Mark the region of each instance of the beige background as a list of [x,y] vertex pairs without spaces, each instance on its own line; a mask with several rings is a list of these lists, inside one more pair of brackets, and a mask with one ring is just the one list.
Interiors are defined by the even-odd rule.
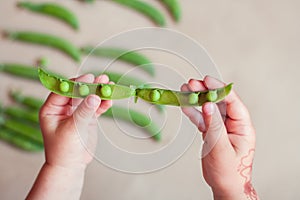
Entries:
[[[182,21],[178,24],[174,24],[168,16],[168,27],[179,31],[193,38],[204,46],[218,66],[226,82],[235,82],[235,88],[249,109],[257,132],[257,147],[253,175],[253,182],[257,191],[262,199],[300,199],[298,179],[300,178],[299,134],[300,126],[298,114],[300,109],[298,101],[300,94],[298,87],[300,41],[299,14],[300,2],[296,0],[281,1],[277,0],[228,1],[212,1],[182,0],[183,16]],[[94,161],[87,170],[82,199],[128,200],[137,199],[211,199],[211,192],[202,177],[198,157],[201,140],[199,135],[188,151],[175,163],[169,167],[157,172],[143,175],[133,175],[121,173],[106,167]],[[112,35],[138,27],[154,26],[149,20],[136,13],[108,1],[99,1],[92,5],[86,5],[76,1],[60,1],[63,5],[67,6],[78,14],[81,25],[81,31],[76,33],[65,25],[49,18],[24,11],[19,11],[15,6],[16,1],[2,0],[0,4],[0,29],[21,30],[27,29],[55,33],[68,38],[78,45],[101,42]],[[0,141],[0,199],[23,199],[31,186],[44,160],[43,153],[27,153],[15,149]],[[51,61],[51,68],[69,76],[74,75],[77,64],[59,52],[44,48],[12,42],[0,39],[0,62],[11,61],[32,64],[37,57],[48,54]],[[1,74],[0,99],[4,104],[8,104],[7,91],[11,88],[19,88],[25,93],[45,98],[48,92],[36,83]],[[158,54],[148,54],[156,62],[166,61],[169,65],[174,61]],[[160,4],[153,0],[148,1],[163,9]]]

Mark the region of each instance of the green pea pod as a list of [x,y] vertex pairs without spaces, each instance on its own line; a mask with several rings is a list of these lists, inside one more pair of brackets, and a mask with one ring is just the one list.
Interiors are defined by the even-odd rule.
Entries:
[[158,0],[160,1],[164,4],[169,11],[176,22],[178,22],[180,20],[181,16],[181,8],[178,0]]
[[41,83],[48,89],[53,92],[57,94],[73,98],[82,98],[87,96],[90,94],[95,94],[105,100],[111,100],[128,98],[135,95],[135,88],[120,85],[106,84],[92,84],[80,82],[77,82],[65,79],[59,78],[46,72],[43,69],[39,68],[39,75]]
[[147,72],[154,77],[155,73],[154,66],[150,63],[153,63],[145,56],[139,53],[132,51],[130,51],[123,49],[108,47],[102,47],[94,48],[90,46],[88,46],[81,48],[81,49],[84,54],[88,54],[101,57],[106,57],[123,61],[127,63],[132,64],[135,66],[139,66],[139,67]]
[[159,129],[156,124],[154,124],[150,118],[139,112],[135,111],[131,109],[127,109],[122,107],[117,106],[113,106],[105,112],[102,116],[111,117],[112,117],[126,121],[130,122],[134,121],[133,122],[138,125],[142,128],[146,130],[153,138],[154,139],[158,141],[161,139],[161,134]]
[[222,88],[217,88],[219,89],[212,90],[193,92],[183,92],[168,90],[157,88],[145,88],[141,89],[137,88],[136,91],[136,98],[140,98],[148,102],[155,104],[164,105],[183,106],[200,106],[207,102],[216,102],[216,103],[223,100],[230,92],[232,88],[232,83],[231,83]]
[[[37,67],[14,63],[3,63],[1,64],[0,65],[0,72],[5,72],[5,73],[20,77],[32,80],[39,80],[38,69]],[[64,78],[62,75],[52,72],[48,72],[58,77]]]
[[39,80],[38,73],[38,72],[37,68],[30,66],[20,64],[10,63],[2,63],[4,64],[0,64],[0,72],[3,72],[17,76],[34,80]]
[[79,26],[79,24],[78,20],[76,16],[73,12],[66,8],[60,5],[53,3],[36,3],[25,1],[21,2],[19,2],[18,5],[19,7],[24,8],[30,11],[43,14],[54,17],[63,21],[72,27],[73,29],[78,30]]
[[12,130],[4,129],[1,126],[0,128],[0,139],[1,139],[23,150],[30,151],[42,151],[43,149],[43,145],[42,143],[38,143],[29,139],[30,138],[24,137],[13,131]]
[[29,139],[38,143],[43,144],[43,140],[41,132],[38,129],[34,128],[33,127],[18,121],[10,119],[5,119],[3,123],[2,124],[3,127],[7,129],[15,132],[23,136],[24,137],[29,138]]
[[65,53],[75,60],[75,61],[79,62],[81,58],[81,54],[79,49],[71,43],[68,41],[60,37],[52,35],[42,33],[34,32],[18,31],[20,32],[5,32],[5,35],[9,38],[13,40],[23,41],[24,42],[37,44],[51,47],[59,50]]
[[15,118],[27,120],[34,123],[38,124],[39,122],[38,112],[34,112],[17,107],[13,106],[8,106],[10,107],[0,108],[0,110],[3,109],[3,113],[4,113],[9,116]]
[[112,0],[115,2],[133,9],[147,16],[154,22],[158,25],[161,26],[165,26],[165,19],[161,12],[151,5],[143,1],[137,0]]
[[11,91],[10,94],[11,98],[18,103],[22,105],[24,105],[32,110],[39,110],[43,104],[44,102],[43,100],[39,99],[29,96],[25,96],[20,93],[21,92],[15,91]]

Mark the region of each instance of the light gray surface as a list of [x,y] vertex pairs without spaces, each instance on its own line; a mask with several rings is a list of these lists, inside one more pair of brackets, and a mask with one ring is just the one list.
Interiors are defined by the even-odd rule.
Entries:
[[[297,88],[300,61],[299,57],[300,29],[298,25],[300,2],[295,0],[281,1],[277,0],[231,1],[210,1],[186,0],[182,2],[183,12],[183,20],[177,25],[168,19],[168,27],[180,31],[193,38],[204,46],[217,64],[225,81],[235,83],[235,88],[249,109],[257,132],[257,147],[253,175],[254,186],[262,199],[299,199],[298,185],[300,162],[299,151],[300,129],[298,119],[300,93]],[[201,141],[199,135],[189,150],[174,165],[155,173],[140,175],[131,175],[117,172],[94,162],[88,167],[82,199],[103,199],[107,200],[120,199],[124,200],[129,199],[211,199],[211,193],[201,176],[200,163],[198,156]],[[63,24],[45,17],[19,10],[14,6],[16,1],[2,0],[0,4],[0,29],[22,30],[27,29],[55,33],[67,37],[78,45],[100,42],[115,34],[134,28],[153,25],[150,21],[136,13],[107,1],[100,1],[92,5],[85,5],[75,1],[65,1],[61,3],[72,9],[80,16],[81,28],[80,32],[75,33]],[[28,191],[44,159],[42,154],[29,154],[12,148],[0,141],[0,199],[22,199]],[[64,55],[46,48],[41,48],[0,39],[0,60],[20,62],[30,64],[38,57],[46,54],[51,56],[51,68],[70,76],[76,73],[76,64]],[[0,93],[1,101],[8,105],[7,88],[20,88],[25,93],[42,97],[46,97],[47,91],[35,83],[0,74]],[[177,65],[177,61],[156,53],[150,56],[156,62],[166,62],[170,65]],[[156,1],[148,0],[154,4],[160,6]]]

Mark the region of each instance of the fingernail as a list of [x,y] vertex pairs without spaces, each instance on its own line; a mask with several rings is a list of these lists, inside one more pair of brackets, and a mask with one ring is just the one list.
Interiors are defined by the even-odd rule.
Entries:
[[213,103],[209,103],[208,107],[207,114],[212,115],[215,111],[215,105]]
[[194,81],[196,81],[196,80],[192,78],[193,79],[189,79],[188,83],[190,84]]
[[100,105],[100,101],[101,101],[99,97],[94,95],[90,95],[92,96],[88,96],[86,101],[88,106],[92,108],[98,107]]

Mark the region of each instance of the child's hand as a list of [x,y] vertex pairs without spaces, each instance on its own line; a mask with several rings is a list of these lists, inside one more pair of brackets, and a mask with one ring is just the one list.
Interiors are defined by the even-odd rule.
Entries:
[[[110,101],[101,100],[97,95],[90,95],[83,100],[81,99],[72,99],[51,93],[40,111],[40,120],[42,133],[43,133],[46,157],[46,164],[66,168],[72,168],[81,167],[85,168],[88,163],[92,160],[92,155],[86,149],[85,144],[89,144],[88,150],[94,149],[97,138],[97,117],[106,111],[111,106],[112,102]],[[109,81],[108,77],[105,74],[95,78],[92,74],[87,74],[76,79],[75,81],[91,83],[108,83]]]
[[[215,103],[207,103],[202,106],[202,113],[195,108],[182,108],[183,111],[198,128],[203,134],[204,142],[202,150],[202,164],[203,174],[206,181],[212,189],[215,199],[229,199],[233,200],[250,199],[259,199],[251,183],[252,162],[254,157],[255,143],[255,131],[252,125],[248,111],[234,91],[231,92],[224,101],[218,104],[218,108]],[[190,79],[189,83],[182,86],[182,91],[196,91],[219,88],[224,86],[225,84],[211,77],[206,76],[203,81]],[[225,117],[225,121],[221,118]]]
[[[97,117],[106,111],[111,105],[112,101],[104,101],[95,95],[90,95],[84,99],[72,99],[51,93],[40,111],[40,123],[44,141],[46,160],[33,186],[26,199],[36,200],[41,199],[45,200],[58,199],[79,199],[81,194],[86,166],[92,159],[92,150],[96,147],[97,135]],[[90,74],[79,77],[75,80],[80,82],[95,83],[109,83],[108,77],[104,75],[95,78]]]

